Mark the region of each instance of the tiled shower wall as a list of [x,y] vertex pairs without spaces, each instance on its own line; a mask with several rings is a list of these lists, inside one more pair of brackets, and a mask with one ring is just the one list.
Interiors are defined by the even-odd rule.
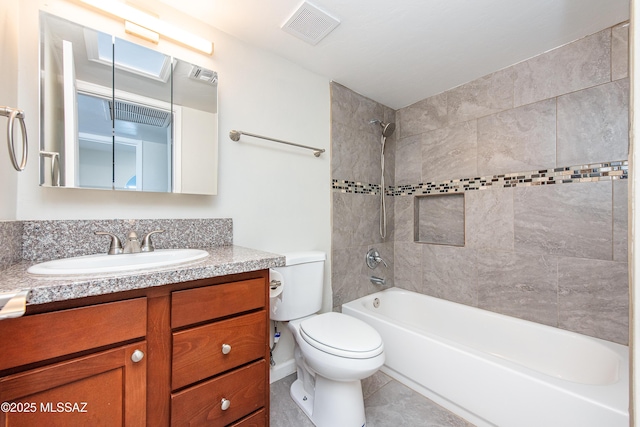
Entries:
[[[396,111],[399,127],[396,151],[394,263],[395,286],[624,344],[628,342],[627,203],[626,161],[628,146],[628,118],[629,90],[627,48],[628,26],[621,24]],[[414,243],[414,194],[421,194],[422,187],[447,188],[464,193],[464,247]]]
[[[628,25],[619,25],[419,102],[395,112],[338,84],[332,83],[332,157],[333,199],[332,278],[334,307],[380,289],[368,281],[371,274],[386,278],[387,284],[624,344],[628,343],[627,202],[627,172],[629,84],[628,77]],[[414,242],[414,196],[448,191],[464,193],[464,247]],[[398,129],[388,141],[385,157],[391,176],[387,175],[389,233],[384,241],[378,234],[379,197],[379,127],[368,125],[369,119],[382,117],[387,121],[397,119]],[[376,246],[390,266],[371,271],[363,264],[367,248]]]
[[[332,176],[335,188],[348,186],[354,190],[343,191],[336,189],[332,194],[332,286],[334,307],[362,296],[378,291],[382,288],[372,284],[369,279],[373,275],[386,279],[387,287],[393,285],[394,235],[394,198],[386,195],[387,233],[385,240],[380,237],[379,230],[381,167],[380,161],[381,139],[381,126],[368,123],[373,119],[395,122],[395,114],[393,110],[354,92],[337,83],[331,83],[332,162]],[[385,146],[385,187],[393,185],[394,174],[396,133],[387,138]],[[365,266],[365,254],[370,247],[376,247],[389,267],[380,264],[374,271]]]

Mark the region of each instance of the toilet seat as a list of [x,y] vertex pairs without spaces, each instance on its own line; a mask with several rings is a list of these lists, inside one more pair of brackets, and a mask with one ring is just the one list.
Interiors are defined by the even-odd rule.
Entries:
[[359,359],[372,358],[382,353],[383,349],[382,339],[376,330],[361,320],[341,313],[331,312],[311,317],[300,323],[300,335],[308,344],[321,351],[340,357]]

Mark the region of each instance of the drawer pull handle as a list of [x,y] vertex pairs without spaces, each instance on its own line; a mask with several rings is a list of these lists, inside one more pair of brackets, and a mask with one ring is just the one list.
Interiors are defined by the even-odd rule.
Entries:
[[140,362],[144,357],[144,352],[143,352],[140,350],[136,350],[132,353],[131,358],[131,360],[135,363]]
[[231,403],[230,400],[223,398],[221,401],[221,408],[222,410],[226,410],[230,407]]
[[222,347],[222,353],[225,354],[225,355],[230,353],[231,349],[231,345],[227,344],[223,344]]

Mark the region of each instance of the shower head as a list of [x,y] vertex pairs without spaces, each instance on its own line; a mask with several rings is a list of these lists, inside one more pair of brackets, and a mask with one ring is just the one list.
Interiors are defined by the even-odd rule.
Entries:
[[395,130],[396,125],[394,124],[396,123],[381,123],[382,128],[383,128],[382,132],[384,137],[388,137],[392,135]]
[[379,120],[375,119],[369,121],[369,123],[374,124],[379,124],[382,128],[382,134],[385,138],[391,136],[395,130],[396,124],[391,122],[389,123],[385,123]]

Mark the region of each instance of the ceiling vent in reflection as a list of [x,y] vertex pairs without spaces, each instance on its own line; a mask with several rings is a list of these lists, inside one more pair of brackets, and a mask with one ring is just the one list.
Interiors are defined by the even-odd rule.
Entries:
[[[149,107],[143,105],[119,101],[115,101],[115,119],[125,121],[159,127],[166,127],[170,122],[171,115],[169,111],[162,110]],[[110,117],[113,121],[114,101],[108,101],[109,107]]]
[[210,84],[215,86],[218,80],[218,76],[217,72],[201,67],[193,65],[191,71],[189,74],[189,78]]
[[286,32],[293,35],[314,46],[340,24],[339,20],[329,15],[315,6],[305,1],[281,27]]

